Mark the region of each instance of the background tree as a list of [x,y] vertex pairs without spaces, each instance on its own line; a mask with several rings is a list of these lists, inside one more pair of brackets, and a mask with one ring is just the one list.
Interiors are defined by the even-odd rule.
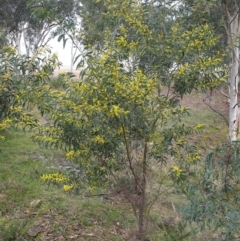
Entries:
[[216,32],[221,40],[220,45],[216,48],[212,49],[212,51],[218,51],[220,48],[225,50],[226,55],[225,59],[225,63],[228,68],[228,72],[229,76],[226,81],[228,86],[229,94],[227,95],[223,92],[224,96],[228,98],[229,102],[229,113],[227,122],[229,127],[229,137],[231,141],[236,141],[239,137],[239,114],[238,101],[239,65],[239,2],[234,0],[226,1],[218,0],[220,1],[197,2],[199,1],[183,1],[184,5],[182,6],[182,10],[187,12],[187,19],[189,23],[198,21],[211,23],[213,25]]
[[3,1],[0,10],[0,24],[5,33],[6,37],[13,46],[17,47],[20,54],[22,53],[21,46],[21,41],[24,42],[27,54],[28,55],[33,53],[40,47],[46,46],[49,41],[54,38],[57,33],[57,29],[64,25],[72,23],[74,21],[77,4],[77,2],[73,0],[69,2],[52,0],[53,1],[44,1],[23,0],[19,1]]
[[78,2],[74,0],[68,1],[69,2],[63,1],[58,1],[54,0],[50,1],[41,1],[41,2],[32,0],[34,1],[28,1],[28,9],[31,9],[32,16],[24,33],[24,40],[27,52],[31,51],[32,53],[36,51],[38,47],[42,46],[46,46],[50,40],[60,34],[59,31],[63,29],[70,29],[72,25],[76,22],[76,15],[78,7]]
[[27,8],[27,0],[14,1],[14,0],[7,1],[3,0],[2,2],[1,0],[0,15],[0,25],[2,30],[7,37],[13,45],[18,46],[18,51],[21,52],[20,47],[21,33],[24,28],[25,23],[29,20],[31,14],[29,10]]

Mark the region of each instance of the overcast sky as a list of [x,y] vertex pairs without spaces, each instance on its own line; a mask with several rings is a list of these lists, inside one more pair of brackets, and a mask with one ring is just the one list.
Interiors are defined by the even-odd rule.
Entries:
[[56,38],[52,40],[51,40],[48,45],[51,46],[52,50],[53,53],[57,53],[60,61],[62,62],[64,67],[69,67],[70,69],[71,63],[71,45],[68,41],[64,49],[63,48],[63,43],[57,41],[57,38]]

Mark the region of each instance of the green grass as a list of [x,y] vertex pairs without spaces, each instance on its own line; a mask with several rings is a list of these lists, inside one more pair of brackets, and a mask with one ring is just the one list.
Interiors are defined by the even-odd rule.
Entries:
[[[61,153],[54,151],[43,149],[31,142],[29,134],[25,134],[20,131],[11,131],[7,135],[5,141],[1,143],[0,164],[0,240],[46,240],[52,237],[62,240],[73,240],[70,238],[76,236],[74,240],[94,240],[98,238],[97,240],[123,240],[117,230],[123,230],[121,235],[126,235],[127,231],[133,223],[134,217],[130,214],[129,206],[124,203],[116,203],[113,205],[112,201],[103,200],[97,196],[84,198],[85,189],[81,195],[75,196],[65,192],[60,188],[53,185],[48,185],[40,180],[40,176],[45,173],[53,172],[58,170],[51,160],[60,157]],[[34,232],[37,228],[39,230]]]

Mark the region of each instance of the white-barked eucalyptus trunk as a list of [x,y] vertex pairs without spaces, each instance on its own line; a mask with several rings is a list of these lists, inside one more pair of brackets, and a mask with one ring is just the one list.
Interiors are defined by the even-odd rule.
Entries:
[[239,47],[240,25],[240,18],[239,11],[236,10],[233,14],[229,15],[228,14],[228,19],[229,23],[227,27],[229,42],[231,49],[231,62],[229,70],[230,70],[230,75],[228,80],[229,96],[229,136],[231,141],[235,141],[240,138],[239,131],[240,123],[239,119],[240,115],[239,116],[238,95],[239,72]]

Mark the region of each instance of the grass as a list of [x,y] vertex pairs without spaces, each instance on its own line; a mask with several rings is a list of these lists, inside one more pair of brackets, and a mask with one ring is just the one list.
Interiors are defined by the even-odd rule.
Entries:
[[[199,124],[204,124],[203,134],[212,138],[212,143],[217,143],[222,140],[226,140],[228,137],[228,128],[226,123],[220,115],[213,111],[205,104],[204,104],[203,100],[206,96],[206,94],[199,92],[193,92],[192,94],[185,96],[182,105],[188,107],[190,115],[185,118],[184,122],[188,125],[193,126]],[[216,90],[213,94],[211,105],[214,109],[222,114],[227,117],[228,110],[228,106],[224,97]]]
[[204,134],[209,136],[215,140],[215,141],[219,141],[219,137],[221,139],[226,139],[227,137],[227,126],[223,119],[217,114],[210,110],[211,109],[205,108],[207,109],[200,109],[202,110],[194,109],[190,109],[189,113],[190,115],[186,120],[186,125],[191,125],[193,126],[199,124],[204,124]]
[[60,155],[58,152],[44,149],[31,142],[29,134],[25,134],[20,131],[10,131],[7,135],[6,141],[1,143],[0,162],[0,228],[0,240],[39,240],[123,240],[124,237],[118,237],[120,229],[122,236],[127,236],[130,228],[133,224],[134,217],[130,213],[128,205],[121,203],[112,203],[112,201],[103,200],[96,196],[86,198],[83,194],[87,194],[85,189],[80,196],[71,195],[52,185],[48,185],[40,180],[40,176],[45,173],[49,172],[49,169],[54,172],[59,170],[51,160]]

